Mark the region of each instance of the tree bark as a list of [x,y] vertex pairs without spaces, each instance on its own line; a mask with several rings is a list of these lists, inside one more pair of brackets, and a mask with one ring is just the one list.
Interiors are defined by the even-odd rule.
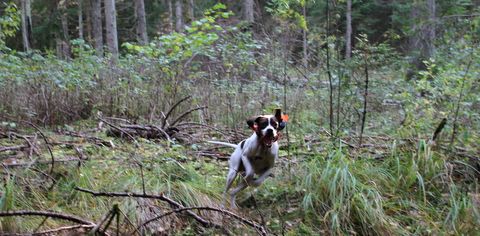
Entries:
[[21,9],[22,33],[23,47],[24,45],[24,51],[30,51],[31,47],[30,43],[31,33],[31,13],[30,0],[21,0]]
[[195,20],[194,11],[194,0],[189,0],[188,5],[188,15],[190,22],[193,22]]
[[173,20],[174,22],[173,11],[172,0],[167,0],[168,10],[168,31],[171,32],[173,31]]
[[248,22],[249,23],[253,23],[254,21],[254,0],[244,0],[243,4],[244,16],[244,20]]
[[137,37],[140,44],[144,45],[148,43],[148,38],[146,21],[145,8],[144,0],[135,0],[136,17],[137,25],[137,29],[136,27],[137,33]]
[[106,41],[109,52],[111,53],[114,58],[118,57],[118,51],[119,53],[118,44],[117,28],[116,17],[115,0],[105,0],[104,5],[105,3],[105,14],[106,36]]
[[184,27],[183,14],[183,7],[182,0],[176,0],[175,5],[176,24],[176,31],[178,32],[182,32]]
[[[307,30],[306,28],[302,30],[303,36],[302,38],[303,42],[303,65],[306,69],[308,66],[308,47],[307,34]],[[304,3],[302,7],[302,11],[304,19],[306,20],[306,3]]]
[[102,21],[101,4],[101,0],[91,0],[91,7],[92,13],[91,11],[92,19],[92,32],[94,44],[94,46],[96,50],[98,56],[103,56],[103,32]]
[[83,39],[84,38],[83,21],[83,0],[78,0],[78,37],[79,39]]
[[352,11],[352,0],[347,0],[346,22],[346,29],[345,42],[346,40],[345,57],[346,59],[350,59],[351,58],[352,44],[351,35],[352,37]]
[[436,32],[435,34],[436,28],[436,1],[434,0],[427,0],[428,22],[427,26],[425,28],[425,36],[426,40],[425,57],[430,59],[433,55],[434,57],[435,50],[434,41],[436,38]]

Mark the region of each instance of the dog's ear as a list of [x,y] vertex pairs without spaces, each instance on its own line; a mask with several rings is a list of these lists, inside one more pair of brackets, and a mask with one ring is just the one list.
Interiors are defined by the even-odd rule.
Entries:
[[251,118],[247,119],[247,123],[250,128],[255,131],[257,130],[257,124],[260,117],[258,116],[252,116],[254,117],[249,117]]
[[281,109],[275,109],[275,115],[274,115],[278,122],[279,122],[279,125],[278,129],[279,131],[284,129],[286,126],[286,124],[287,120],[284,120],[283,117],[286,116],[287,119],[289,117],[285,115],[283,115],[282,114]]
[[282,122],[282,113],[280,108],[276,108],[278,109],[275,109],[275,113],[274,115],[277,120],[279,123]]

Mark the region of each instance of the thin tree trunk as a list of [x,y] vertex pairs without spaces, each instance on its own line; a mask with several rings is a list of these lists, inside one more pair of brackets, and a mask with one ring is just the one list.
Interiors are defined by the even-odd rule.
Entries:
[[94,45],[95,48],[98,56],[103,56],[103,30],[102,23],[101,0],[91,0],[91,4],[90,6],[92,11],[91,16],[92,14],[92,30]]
[[333,84],[331,72],[330,67],[330,52],[329,47],[330,21],[329,12],[330,14],[329,4],[329,0],[327,0],[326,7],[326,48],[326,60],[327,72],[329,83],[329,123],[330,133],[333,134],[334,121],[333,108]]
[[145,7],[144,0],[135,0],[135,4],[137,24],[137,33],[138,41],[143,45],[147,44],[148,42],[147,27],[146,22]]
[[367,114],[368,94],[369,83],[368,64],[368,55],[365,55],[364,61],[365,65],[364,66],[365,78],[364,97],[364,101],[362,114],[361,127],[358,147],[360,147],[362,146],[363,136],[366,119]]
[[175,4],[175,8],[176,24],[176,31],[178,32],[182,32],[184,27],[183,15],[183,11],[182,0],[176,0]]
[[30,51],[30,41],[31,35],[30,37],[31,29],[31,15],[30,0],[21,0],[21,7],[22,11],[21,11],[22,31],[22,37],[24,49],[24,51]]
[[254,0],[244,0],[244,7],[243,5],[244,11],[244,20],[248,22],[249,23],[254,23]]
[[346,44],[345,53],[345,57],[346,59],[350,59],[351,58],[352,44],[351,35],[352,37],[352,14],[351,16],[352,10],[352,0],[347,0],[347,4],[346,21],[346,33],[345,38]]
[[173,12],[172,0],[167,0],[168,10],[168,28],[169,32],[172,32],[173,30],[173,23],[174,19]]
[[62,1],[60,1],[58,7],[59,12],[60,10],[61,18],[60,16],[62,30],[63,36],[63,40],[68,42],[70,39],[68,28],[68,15],[66,9],[66,2]]
[[436,38],[436,1],[434,0],[427,0],[428,22],[427,26],[425,27],[426,47],[425,58],[430,58],[434,56],[435,50],[434,41]]
[[[307,34],[307,30],[306,28],[302,30],[303,36],[302,38],[303,42],[303,64],[304,68],[307,68],[308,66],[308,47]],[[306,21],[306,3],[303,3],[302,10],[303,16]]]
[[78,0],[78,37],[79,39],[83,39],[84,38],[83,21],[83,0]]
[[105,14],[106,36],[106,41],[109,52],[111,53],[114,58],[118,57],[118,45],[117,28],[116,17],[115,0],[105,0]]
[[92,35],[92,25],[91,6],[91,2],[88,0],[89,1],[84,1],[84,6],[85,22],[84,37],[86,37],[86,40],[91,43],[93,44]]
[[194,11],[194,0],[189,0],[188,5],[188,15],[190,22],[193,22],[195,20]]

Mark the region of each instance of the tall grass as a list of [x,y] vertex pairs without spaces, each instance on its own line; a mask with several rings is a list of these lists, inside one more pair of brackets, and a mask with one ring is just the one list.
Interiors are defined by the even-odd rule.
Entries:
[[328,229],[330,234],[340,235],[358,233],[365,235],[407,235],[412,233],[425,234],[448,232],[458,234],[470,232],[478,227],[480,204],[474,202],[479,193],[473,194],[461,189],[469,188],[463,183],[455,180],[452,174],[448,158],[432,150],[431,146],[419,140],[417,148],[410,151],[392,151],[392,155],[381,161],[366,159],[356,159],[341,150],[330,152],[326,157],[316,156],[302,164],[297,171],[297,189],[304,191],[303,201],[301,205],[306,218],[313,219],[312,224],[321,224]]

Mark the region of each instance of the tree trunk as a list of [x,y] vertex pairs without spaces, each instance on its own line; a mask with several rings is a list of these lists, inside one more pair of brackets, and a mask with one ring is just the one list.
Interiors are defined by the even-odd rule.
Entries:
[[244,16],[244,20],[248,22],[249,23],[253,23],[254,21],[254,0],[244,0],[243,4]]
[[352,11],[352,0],[347,0],[346,22],[346,30],[345,41],[346,46],[345,51],[345,57],[346,59],[350,59],[351,58],[352,44],[351,35],[352,37]]
[[98,56],[103,56],[103,32],[102,21],[101,4],[101,0],[91,0],[91,5],[90,5],[92,12],[91,11],[92,19],[92,32],[94,44],[94,46],[96,50]]
[[105,0],[104,5],[105,3],[105,14],[106,36],[106,41],[109,52],[111,53],[114,58],[118,57],[118,51],[119,53],[118,45],[117,28],[116,17],[115,0]]
[[136,27],[137,33],[137,37],[140,44],[144,45],[148,43],[147,27],[146,22],[145,7],[144,0],[135,0],[136,17],[137,25],[137,29]]
[[61,15],[60,20],[61,20],[61,24],[63,36],[63,40],[68,42],[70,38],[69,36],[68,25],[68,15],[66,9],[66,2],[64,1],[60,1],[58,7],[58,9]]
[[173,14],[172,0],[167,0],[168,10],[168,31],[171,32],[173,31],[173,20],[174,22],[173,17],[174,19]]
[[78,37],[79,39],[83,39],[84,38],[83,21],[83,0],[78,0]]
[[84,1],[84,5],[85,23],[85,29],[86,35],[83,36],[87,38],[86,39],[87,41],[93,44],[92,35],[92,23],[91,6],[91,2],[89,1]]
[[[307,30],[306,28],[302,30],[303,36],[302,41],[303,39],[303,65],[306,69],[308,66],[308,47],[307,34]],[[306,3],[303,3],[302,10],[304,19],[306,20]]]
[[189,0],[188,5],[188,15],[190,22],[193,22],[195,20],[194,11],[194,0]]
[[24,49],[26,51],[30,51],[31,26],[31,13],[30,0],[21,0],[21,9],[22,33],[22,37]]
[[184,27],[183,15],[182,4],[182,0],[176,0],[175,4],[176,26],[176,31],[178,32],[182,32]]
[[436,33],[435,35],[436,27],[436,1],[434,0],[427,0],[428,22],[427,26],[425,28],[425,36],[426,40],[425,51],[425,58],[429,58],[433,57],[435,52],[434,41],[436,38]]

